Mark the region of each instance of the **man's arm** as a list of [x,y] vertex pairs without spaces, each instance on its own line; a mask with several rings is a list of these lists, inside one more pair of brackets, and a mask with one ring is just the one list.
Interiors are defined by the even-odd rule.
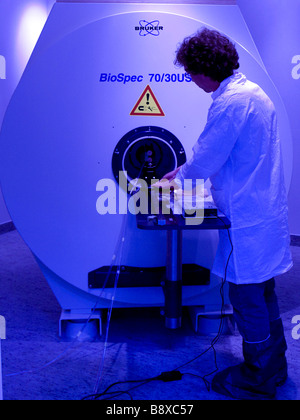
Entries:
[[236,100],[230,101],[229,99],[227,106],[218,106],[217,109],[212,109],[212,116],[209,116],[207,123],[203,131],[193,149],[193,157],[181,167],[176,176],[182,183],[184,179],[206,179],[218,172],[227,160],[238,138],[246,123],[248,115],[248,106],[247,101],[240,103]]

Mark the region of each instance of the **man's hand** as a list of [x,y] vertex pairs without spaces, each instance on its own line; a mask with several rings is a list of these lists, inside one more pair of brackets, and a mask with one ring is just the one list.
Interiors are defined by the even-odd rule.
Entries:
[[175,178],[181,167],[181,166],[179,167],[174,170],[170,172],[165,175],[164,175],[163,179],[168,180],[169,182],[173,180],[174,178],[175,180]]
[[170,172],[163,176],[163,178],[158,182],[152,185],[152,187],[159,188],[167,188],[174,187],[174,189],[178,189],[179,188],[177,183],[174,180],[177,174],[181,167],[179,167],[174,170]]

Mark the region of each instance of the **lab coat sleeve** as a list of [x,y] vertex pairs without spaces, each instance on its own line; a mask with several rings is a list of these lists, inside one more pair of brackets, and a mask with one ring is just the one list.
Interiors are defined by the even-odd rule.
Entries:
[[205,127],[197,142],[193,148],[193,155],[191,159],[183,165],[177,174],[176,178],[183,182],[184,179],[206,179],[218,172],[227,160],[238,138],[246,123],[248,114],[248,106],[247,101],[239,101],[235,98],[234,100],[229,100],[225,103],[213,105],[210,109],[207,122]]

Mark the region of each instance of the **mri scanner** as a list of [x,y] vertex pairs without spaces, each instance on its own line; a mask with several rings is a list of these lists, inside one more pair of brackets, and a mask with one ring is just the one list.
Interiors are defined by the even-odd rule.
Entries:
[[[211,98],[194,85],[183,69],[176,68],[173,63],[177,46],[183,39],[203,26],[216,29],[230,37],[236,45],[240,58],[240,71],[263,88],[272,99],[277,109],[283,148],[286,182],[289,187],[292,167],[292,151],[290,130],[286,112],[276,89],[266,71],[238,7],[228,6],[185,4],[84,3],[59,1],[53,8],[9,106],[2,127],[0,142],[0,173],[1,185],[7,208],[18,231],[29,247],[62,308],[62,320],[90,316],[91,310],[109,307],[113,296],[115,307],[164,307],[164,297],[161,287],[155,281],[166,261],[166,232],[142,231],[137,228],[135,216],[119,209],[114,213],[99,214],[96,203],[103,192],[98,187],[101,180],[111,180],[116,188],[116,199],[119,205],[128,193],[119,188],[118,172],[125,169],[131,178],[138,176],[144,147],[153,154],[156,177],[172,170],[191,156],[192,147],[204,127]],[[183,284],[183,305],[191,307],[220,305],[219,287],[221,281],[210,273],[218,241],[218,232],[213,230],[184,231],[182,261],[187,270],[192,267],[201,284]],[[123,239],[119,285],[114,296],[112,283],[103,288],[109,267],[115,268],[116,248],[125,216],[126,224]],[[153,175],[148,164],[148,176]]]

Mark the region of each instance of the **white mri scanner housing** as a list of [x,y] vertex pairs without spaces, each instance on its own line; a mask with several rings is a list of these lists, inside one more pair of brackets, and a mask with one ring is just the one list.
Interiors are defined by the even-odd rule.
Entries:
[[[173,63],[177,46],[184,38],[204,26],[217,29],[231,38],[236,45],[240,56],[240,69],[251,80],[260,84],[274,102],[277,109],[283,145],[287,184],[289,184],[291,169],[291,141],[286,113],[276,90],[266,72],[237,6],[69,3],[58,3],[54,6],[26,69],[9,105],[2,129],[0,143],[0,176],[2,189],[8,209],[17,229],[32,251],[62,308],[73,310],[108,307],[112,294],[112,279],[98,298],[102,286],[119,238],[124,214],[100,215],[95,208],[100,192],[95,190],[99,179],[111,179],[118,186],[117,174],[120,168],[127,170],[130,177],[137,177],[145,148],[154,156],[155,175],[162,175],[190,157],[192,148],[204,126],[211,98],[195,86],[183,69],[175,68]],[[163,306],[164,298],[159,282],[166,259],[166,234],[162,232],[148,232],[137,229],[134,215],[128,214],[121,264],[122,269],[114,305],[119,307],[140,306]],[[183,262],[188,282],[183,284],[183,305],[204,305],[219,302],[219,279],[209,276],[218,240],[217,231],[188,231],[183,234]],[[153,176],[153,169],[147,164],[143,176]]]

